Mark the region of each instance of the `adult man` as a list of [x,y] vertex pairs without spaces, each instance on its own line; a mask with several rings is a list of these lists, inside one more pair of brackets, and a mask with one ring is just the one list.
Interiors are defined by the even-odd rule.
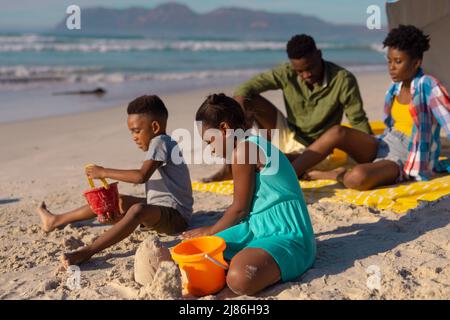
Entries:
[[[292,37],[287,45],[287,54],[290,62],[282,64],[269,71],[261,73],[239,86],[235,92],[234,97],[245,110],[251,122],[255,122],[259,128],[268,130],[277,129],[278,138],[272,140],[288,157],[292,159],[330,128],[341,123],[344,112],[352,127],[370,134],[372,133],[363,105],[356,78],[347,70],[333,63],[323,59],[321,51],[317,49],[314,39],[310,36],[303,34]],[[282,89],[287,114],[287,118],[269,101],[260,95],[264,91]],[[231,178],[231,171],[229,166],[224,166],[220,171],[203,181],[218,181]]]

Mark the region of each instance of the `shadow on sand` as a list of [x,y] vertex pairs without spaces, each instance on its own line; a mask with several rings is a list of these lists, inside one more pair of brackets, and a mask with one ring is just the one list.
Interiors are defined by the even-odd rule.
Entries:
[[[399,245],[412,241],[429,232],[447,226],[450,221],[450,212],[446,212],[435,210],[428,208],[422,208],[405,215],[396,221],[390,220],[383,218],[374,223],[355,224],[344,227],[340,227],[330,231],[320,233],[316,233],[316,238],[326,236],[331,238],[321,240],[317,240],[317,257],[314,266],[298,279],[301,283],[307,283],[324,276],[337,275],[354,266],[354,261],[363,259],[389,251],[395,248]],[[278,294],[292,285],[288,283],[283,283],[267,289],[267,292],[263,292],[261,296]]]

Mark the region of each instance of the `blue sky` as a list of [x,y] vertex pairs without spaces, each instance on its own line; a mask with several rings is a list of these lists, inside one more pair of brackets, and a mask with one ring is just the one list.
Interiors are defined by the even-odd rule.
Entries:
[[[176,2],[185,4],[198,12],[206,12],[223,6],[234,6],[258,9],[274,12],[293,12],[317,16],[329,22],[342,23],[365,24],[367,17],[366,9],[370,4],[379,5],[382,10],[382,22],[386,24],[385,9],[384,11],[385,0],[244,0],[177,0]],[[169,2],[164,0],[0,0],[0,31],[10,29],[39,29],[52,27],[65,16],[65,9],[72,4],[76,4],[82,8],[94,6],[103,6],[119,8],[134,6],[140,6],[150,8],[162,3]]]

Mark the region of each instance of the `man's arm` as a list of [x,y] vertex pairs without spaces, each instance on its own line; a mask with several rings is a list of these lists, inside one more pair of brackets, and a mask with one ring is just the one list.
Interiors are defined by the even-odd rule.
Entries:
[[340,102],[344,105],[344,112],[352,127],[353,128],[369,134],[373,134],[369,124],[368,118],[363,108],[363,104],[361,96],[358,85],[356,79],[353,75],[348,75],[342,90]]
[[234,95],[236,97],[244,98],[248,98],[255,94],[259,94],[266,91],[270,90],[274,90],[281,89],[282,85],[281,81],[283,70],[287,67],[284,65],[282,65],[273,69],[259,74],[255,76],[248,81],[242,84],[235,90]]
[[116,169],[106,168],[99,166],[91,166],[86,168],[86,175],[91,178],[95,179],[108,178],[124,182],[131,183],[140,184],[145,183],[162,163],[161,161],[149,160],[145,160],[141,168],[139,169],[124,170]]

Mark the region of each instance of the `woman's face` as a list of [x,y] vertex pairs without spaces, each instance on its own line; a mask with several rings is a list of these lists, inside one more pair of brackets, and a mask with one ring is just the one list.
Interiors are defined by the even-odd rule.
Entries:
[[391,47],[389,47],[387,52],[388,68],[391,79],[395,82],[411,81],[414,77],[418,70],[421,64],[421,59],[411,58],[407,52]]

